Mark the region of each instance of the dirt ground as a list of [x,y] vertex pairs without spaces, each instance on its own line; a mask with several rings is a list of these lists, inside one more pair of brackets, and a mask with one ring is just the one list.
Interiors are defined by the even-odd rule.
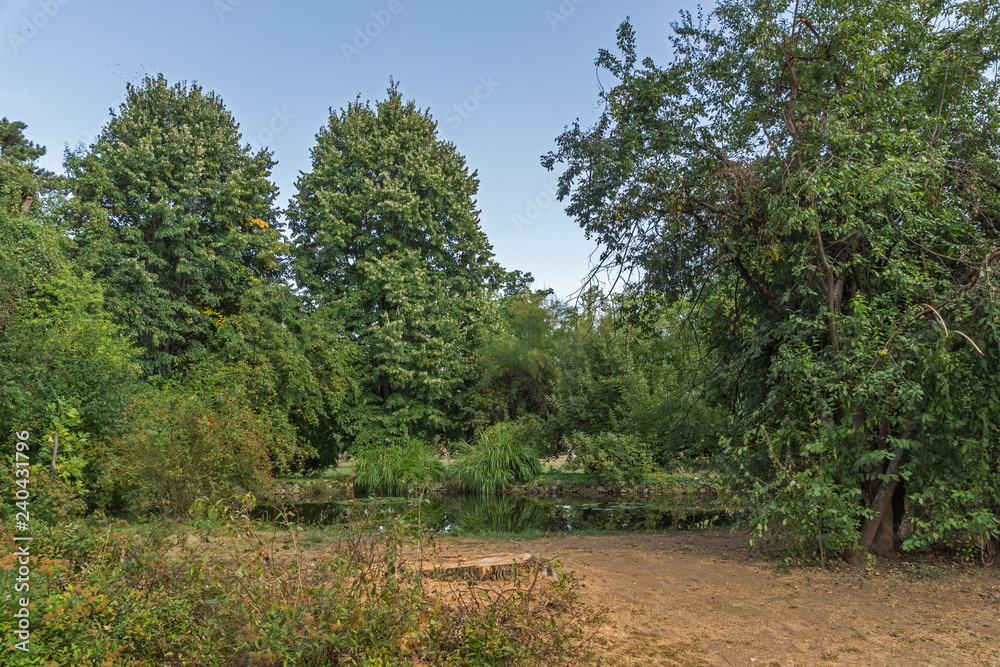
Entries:
[[546,559],[554,559],[583,578],[582,599],[589,605],[608,609],[591,643],[599,665],[663,665],[780,666],[841,664],[872,666],[929,665],[1000,665],[1000,570],[955,567],[919,561],[898,564],[880,563],[867,574],[839,562],[828,567],[783,567],[779,560],[748,555],[745,538],[726,532],[676,534],[564,536],[525,540],[444,539],[439,542],[443,556],[525,551]]

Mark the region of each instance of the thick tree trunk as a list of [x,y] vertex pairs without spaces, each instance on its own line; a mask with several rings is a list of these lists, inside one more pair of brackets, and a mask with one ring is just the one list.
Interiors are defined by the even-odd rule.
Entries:
[[894,457],[887,465],[883,473],[891,479],[879,483],[878,488],[869,505],[872,515],[871,519],[865,522],[856,548],[848,550],[843,556],[850,564],[863,565],[864,556],[869,553],[894,559],[898,558],[899,541],[895,529],[897,519],[903,519],[894,515],[894,506],[899,504],[896,500],[897,492],[902,490],[895,478],[905,458],[905,452],[898,448],[894,453]]

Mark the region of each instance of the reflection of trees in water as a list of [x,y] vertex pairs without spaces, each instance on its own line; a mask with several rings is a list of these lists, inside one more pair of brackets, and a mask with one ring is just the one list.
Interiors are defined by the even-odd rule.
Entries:
[[545,528],[550,531],[600,530],[629,530],[642,531],[676,529],[686,529],[706,520],[715,520],[719,512],[694,509],[681,509],[676,507],[661,505],[636,505],[585,503],[569,504],[557,501],[545,503],[550,522]]
[[[313,525],[345,524],[362,518],[376,523],[396,516],[413,525],[419,524],[437,532],[492,533],[514,533],[532,531],[567,532],[582,530],[595,531],[643,531],[688,529],[709,521],[715,526],[730,520],[721,511],[656,504],[623,504],[585,502],[562,499],[548,499],[542,500],[490,495],[436,497],[422,501],[415,498],[362,498],[355,503],[344,501],[287,506],[294,514],[293,521]],[[258,517],[274,519],[278,512],[265,507]]]
[[452,527],[459,528],[464,532],[481,533],[508,533],[546,529],[547,517],[543,507],[538,504],[507,496],[482,495],[484,496],[465,496],[453,501],[446,513],[448,522]]

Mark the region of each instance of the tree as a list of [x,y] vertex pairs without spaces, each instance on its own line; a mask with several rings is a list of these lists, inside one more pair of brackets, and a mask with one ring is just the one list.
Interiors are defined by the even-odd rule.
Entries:
[[552,290],[530,290],[530,273],[525,281],[515,273],[509,282],[512,289],[498,298],[500,327],[476,353],[479,376],[475,400],[477,411],[482,413],[481,420],[491,424],[507,420],[516,420],[526,415],[533,415],[543,419],[551,412],[550,397],[556,378],[556,362],[561,340],[558,325],[563,309],[552,297]]
[[343,325],[344,336],[358,344],[359,353],[355,368],[362,395],[346,416],[356,443],[384,443],[391,439],[453,434],[468,410],[466,395],[473,379],[473,355],[490,312],[484,294],[486,281],[495,274],[490,245],[480,228],[474,200],[479,181],[452,144],[436,139],[436,125],[429,113],[404,100],[393,83],[385,100],[373,106],[357,101],[331,116],[312,150],[312,171],[301,176],[288,215],[295,242],[295,280],[318,302],[334,309]]
[[127,87],[125,101],[91,147],[66,155],[65,166],[73,181],[71,202],[80,262],[92,270],[106,287],[108,308],[120,325],[134,332],[145,351],[143,363],[148,373],[167,376],[188,351],[207,348],[218,321],[237,312],[242,293],[253,285],[279,283],[287,269],[281,260],[286,248],[275,226],[277,212],[273,204],[277,191],[269,178],[274,163],[267,150],[252,154],[248,145],[241,146],[238,125],[215,93],[206,93],[198,86],[179,83],[171,87],[162,75]]
[[[122,412],[139,386],[138,351],[103,309],[104,295],[92,276],[71,263],[67,257],[71,242],[55,226],[39,222],[36,210],[24,207],[25,192],[35,192],[39,175],[31,171],[31,164],[0,157],[0,431],[6,441],[16,432],[30,431],[36,447],[52,420],[51,407],[59,404],[75,414],[74,435],[82,442],[91,439],[85,451],[77,451],[76,461],[90,461],[90,474],[99,471],[107,442],[116,434]],[[38,452],[33,448],[32,461]]]
[[309,312],[287,286],[254,284],[242,297],[238,313],[221,321],[212,342],[214,351],[198,359],[199,373],[213,378],[221,386],[242,388],[246,403],[269,418],[286,437],[277,439],[281,451],[272,451],[270,457],[279,470],[294,462],[317,466],[335,465],[343,446],[344,430],[338,419],[341,405],[357,391],[348,366],[353,347],[341,334],[339,323],[330,318],[329,308]]
[[1000,264],[997,75],[1000,17],[995,3],[980,0],[778,3],[723,0],[713,14],[718,28],[687,15],[674,28],[675,62],[664,68],[637,57],[634,29],[626,22],[618,31],[620,58],[602,50],[597,62],[619,79],[602,97],[605,109],[593,129],[569,128],[542,164],[565,163],[559,193],[585,230],[603,244],[602,261],[611,268],[636,271],[644,289],[707,304],[709,294],[734,304],[708,341],[724,360],[736,417],[727,452],[752,498],[750,529],[781,531],[805,552],[840,552],[855,562],[859,550],[894,555],[905,507],[915,529],[905,544],[913,548],[956,536],[995,541],[1000,531],[997,460],[1000,453],[1000,320],[995,309],[997,268]]
[[19,162],[31,165],[32,171],[38,168],[33,164],[37,159],[45,154],[46,149],[25,138],[22,131],[28,127],[25,123],[18,121],[10,121],[5,117],[0,120],[0,156],[6,160]]

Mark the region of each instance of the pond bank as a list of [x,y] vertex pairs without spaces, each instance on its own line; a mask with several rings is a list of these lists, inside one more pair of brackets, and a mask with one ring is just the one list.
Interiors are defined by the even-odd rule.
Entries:
[[[641,483],[624,486],[616,486],[593,479],[580,480],[552,479],[543,476],[530,481],[514,484],[505,494],[518,497],[555,498],[613,498],[642,499],[685,498],[703,503],[718,499],[719,491],[708,484],[698,484],[699,479],[686,480],[682,486],[675,479],[647,480]],[[306,480],[283,480],[278,482],[267,497],[266,502],[280,503],[285,502],[297,503],[349,497],[354,490],[349,481],[324,479]],[[457,494],[458,490],[453,486],[443,483],[436,483],[424,490],[423,495],[432,497]]]

